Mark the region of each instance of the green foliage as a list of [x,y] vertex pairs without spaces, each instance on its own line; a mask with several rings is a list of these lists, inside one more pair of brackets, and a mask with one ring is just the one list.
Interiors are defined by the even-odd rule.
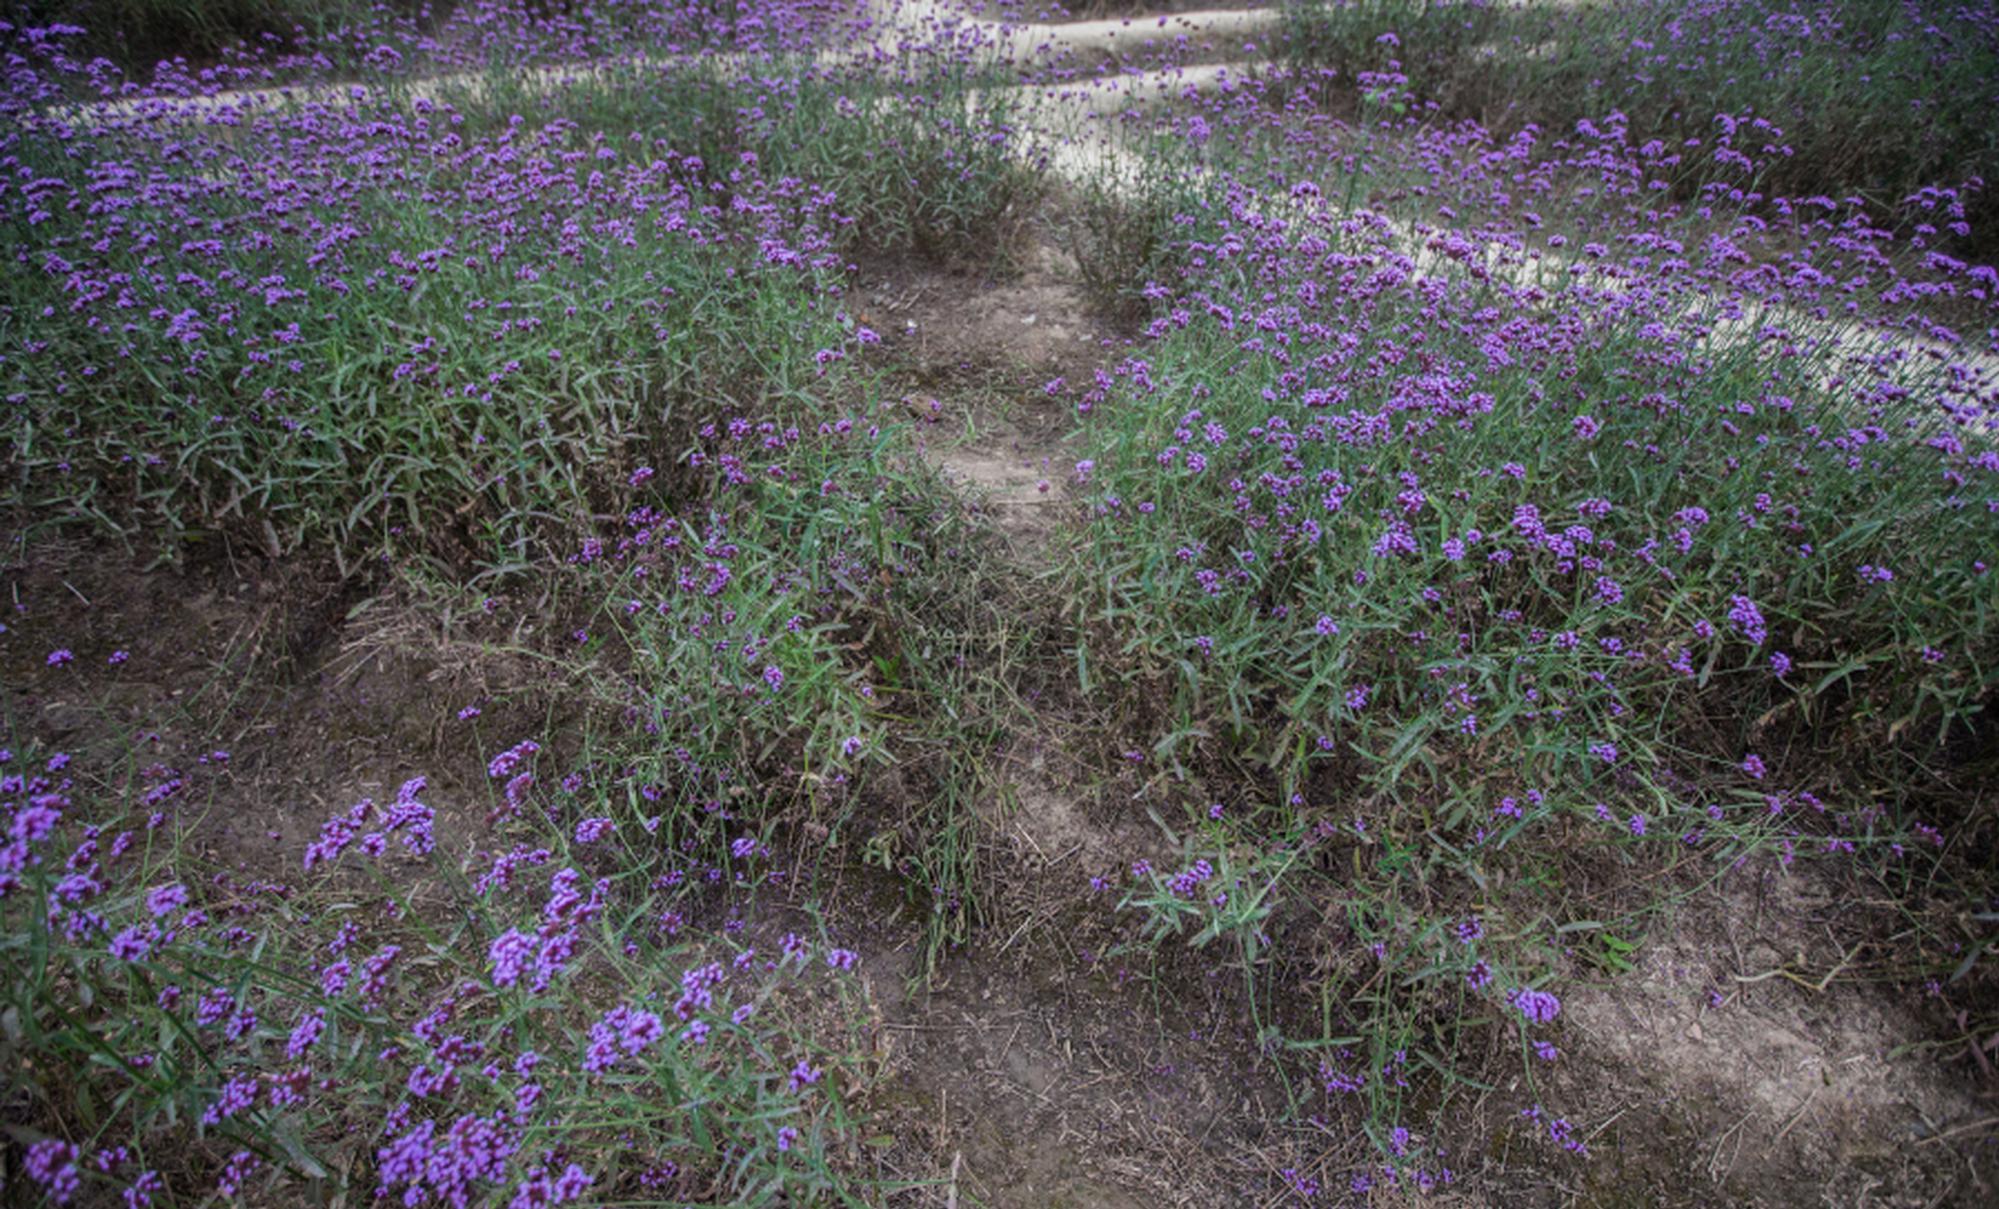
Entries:
[[[1999,99],[1999,30],[1977,9],[1938,3],[1874,3],[1858,0],[1799,6],[1723,5],[1692,11],[1680,4],[1643,0],[1573,3],[1486,3],[1481,0],[1307,0],[1288,9],[1286,57],[1304,69],[1330,67],[1347,79],[1369,71],[1404,77],[1413,100],[1448,118],[1471,118],[1503,136],[1531,123],[1559,132],[1618,113],[1643,137],[1711,144],[1720,132],[1717,115],[1767,123],[1758,139],[1785,148],[1759,183],[1772,193],[1792,196],[1861,194],[1887,212],[1927,186],[1999,176],[1999,132],[1987,117]],[[1973,220],[1972,251],[1991,247],[1990,222]],[[1990,193],[1976,199],[1980,219],[1990,218]]]
[[[540,1170],[559,1177],[568,1157],[583,1157],[598,1195],[715,1187],[745,1205],[848,1198],[827,1154],[848,1122],[844,1096],[867,1078],[851,1028],[866,1014],[852,980],[826,967],[820,937],[793,938],[761,960],[717,935],[683,934],[675,920],[700,913],[714,892],[598,789],[568,799],[570,818],[537,804],[517,817],[499,851],[453,854],[433,847],[431,812],[409,785],[386,811],[360,806],[330,821],[298,882],[295,852],[275,881],[204,872],[180,841],[200,825],[200,807],[134,775],[91,771],[50,801],[103,836],[102,844],[68,821],[27,845],[32,858],[0,905],[0,1063],[8,1102],[58,1138],[125,1157],[86,1178],[114,1189],[151,1172],[166,1203],[196,1202],[220,1181],[322,1197],[411,1181],[392,1156],[407,1139],[438,1139],[429,1181],[446,1188],[443,1138],[475,1135],[502,1166],[482,1170],[464,1190],[503,1200]],[[741,849],[717,876],[750,899],[768,851]],[[604,1032],[602,1021],[618,1008],[648,1009],[665,1020],[652,1034]],[[572,835],[576,818],[616,819],[608,840]],[[707,999],[673,1005],[703,968]],[[344,859],[326,837],[358,840]],[[83,887],[64,865],[94,870]]]
[[62,24],[82,27],[87,33],[76,49],[86,57],[102,55],[135,76],[144,76],[157,61],[180,58],[200,67],[242,43],[257,47],[289,43],[299,31],[311,39],[391,14],[406,20],[427,21],[451,7],[450,0],[390,0],[386,6],[373,0],[23,0],[4,16],[23,26]]
[[[1782,351],[1726,323],[1687,338],[1703,303],[1669,290],[1620,294],[1623,311],[1458,277],[1450,265],[1414,271],[1396,227],[1254,194],[1218,176],[1203,205],[1155,191],[1133,203],[1171,213],[1232,213],[1241,254],[1225,261],[1205,239],[1181,247],[1216,261],[1158,295],[1150,342],[1092,407],[1084,431],[1091,522],[1071,574],[1086,620],[1079,662],[1150,770],[1145,793],[1216,811],[1176,868],[1146,873],[1125,900],[1132,944],[1235,942],[1221,950],[1267,1006],[1312,987],[1327,1005],[1319,1020],[1275,1013],[1276,1040],[1316,1063],[1339,1036],[1425,1061],[1450,1089],[1472,1086],[1452,1055],[1498,1019],[1522,1027],[1508,997],[1586,962],[1606,972],[1628,967],[1650,917],[1688,889],[1741,866],[1785,868],[1811,851],[1856,861],[1860,877],[1917,878],[1965,807],[1932,770],[1970,756],[1999,682],[1999,580],[1985,563],[1994,518],[1959,494],[1963,473],[1990,465],[1973,431],[1950,418],[1951,377],[1855,318],[1784,310]],[[1506,322],[1533,354],[1490,357],[1486,334]],[[1309,285],[1319,263],[1339,265],[1341,288],[1315,292]],[[1485,921],[1472,941],[1453,931],[1465,919]]]
[[[850,231],[876,246],[954,257],[1001,237],[1040,187],[995,109],[971,115],[967,80],[944,78],[920,102],[866,81],[808,74],[779,83],[697,61],[644,70],[613,67],[561,84],[505,70],[414,88],[393,78],[354,109],[374,133],[373,176],[349,180],[337,158],[269,172],[291,150],[293,110],[280,104],[240,128],[210,128],[192,107],[171,172],[172,205],[140,204],[119,218],[127,233],[84,265],[23,255],[1,270],[0,336],[30,350],[3,372],[13,405],[11,501],[53,521],[93,523],[176,547],[219,531],[275,556],[310,546],[356,567],[368,556],[411,550],[467,569],[518,566],[627,498],[619,482],[637,464],[671,461],[698,423],[795,388],[851,332],[835,318]],[[72,208],[18,217],[0,235],[17,248],[83,238],[101,220]],[[473,113],[457,152],[442,157],[408,136],[439,108]],[[19,150],[61,180],[80,171],[53,122],[19,139]],[[77,302],[77,290],[124,310],[143,306],[156,322],[113,328]],[[103,154],[142,149],[152,132],[109,128],[92,135]],[[884,179],[877,151],[890,144],[909,179]],[[308,171],[342,183],[326,192],[294,188]],[[173,273],[155,267],[155,244],[180,249]],[[567,166],[593,154],[613,170],[580,173]],[[627,212],[618,222],[578,221],[604,206]],[[534,113],[530,134],[496,115]],[[469,231],[461,207],[483,214]]]

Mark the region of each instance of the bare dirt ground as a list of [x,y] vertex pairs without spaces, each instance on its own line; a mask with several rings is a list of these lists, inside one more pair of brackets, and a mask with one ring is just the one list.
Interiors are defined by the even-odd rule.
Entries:
[[[1603,1124],[1586,1189],[1650,1188],[1663,1200],[1678,1194],[1738,1203],[1788,1204],[1807,1191],[1813,1203],[1903,1205],[1990,1203],[1999,1171],[1989,1130],[1999,1090],[1958,1045],[1954,1061],[1923,1043],[1945,1014],[1941,989],[1917,996],[1868,980],[1841,982],[1841,975],[1876,954],[1868,908],[1811,872],[1792,877],[1743,871],[1654,930],[1626,974],[1582,988],[1568,1000],[1574,1040],[1567,1085]],[[1679,1140],[1684,1157],[1677,1171],[1659,1162],[1658,1143]],[[1585,1072],[1616,1071],[1615,1083],[1590,1089]]]
[[[1261,1135],[1281,1096],[1223,997],[1160,986],[1094,948],[1107,937],[1108,898],[1089,899],[1088,882],[1160,847],[1160,836],[1109,807],[1062,737],[1077,722],[1051,701],[1041,731],[1015,736],[994,762],[1000,774],[983,801],[984,823],[1002,872],[1004,917],[988,939],[947,960],[927,984],[918,979],[909,946],[879,950],[874,973],[906,988],[885,997],[887,1024],[908,1100],[903,1146],[889,1161],[932,1171],[941,1184],[912,1193],[915,1203],[1134,1209],[1144,1206],[1249,1203],[1269,1181]],[[1074,399],[1098,367],[1115,362],[1132,338],[1094,316],[1077,282],[1074,261],[1047,230],[1035,230],[1017,274],[998,279],[910,264],[881,265],[863,274],[857,302],[899,364],[906,406],[928,424],[923,453],[1007,539],[1021,577],[1046,576],[1060,557],[1060,527],[1072,513]]]
[[962,488],[969,506],[989,516],[1001,531],[1023,546],[1024,570],[1048,557],[1038,548],[1074,503],[1068,491],[1075,459],[1066,453],[1065,437],[1075,426],[1073,402],[1097,368],[1113,362],[1133,338],[1094,316],[1077,284],[1075,262],[1045,228],[1031,230],[1019,273],[997,279],[974,271],[954,273],[919,264],[893,263],[865,268],[856,299],[862,319],[882,333],[885,347],[898,363],[905,407],[927,425],[925,452],[947,480]]

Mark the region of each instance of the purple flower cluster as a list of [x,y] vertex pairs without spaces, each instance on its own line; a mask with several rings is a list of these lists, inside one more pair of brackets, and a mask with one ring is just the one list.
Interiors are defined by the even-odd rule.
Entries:
[[459,1209],[487,1200],[490,1188],[505,1183],[508,1163],[521,1144],[504,1120],[468,1114],[455,1119],[439,1136],[437,1120],[425,1119],[376,1150],[380,1197],[399,1191],[405,1204],[421,1204],[432,1201]]
[[622,1057],[636,1057],[665,1035],[666,1029],[660,1017],[651,1012],[620,1005],[608,1012],[590,1029],[590,1043],[583,1062],[583,1069],[594,1074],[610,1070]]
[[1561,1001],[1551,992],[1530,988],[1518,988],[1507,997],[1525,1019],[1534,1024],[1547,1024],[1552,1022],[1561,1011]]
[[308,870],[337,860],[347,848],[356,844],[371,858],[385,854],[390,836],[396,836],[409,855],[423,856],[434,850],[434,811],[417,798],[425,790],[426,780],[419,776],[402,784],[393,803],[379,812],[372,799],[363,799],[342,815],[335,816],[322,825],[320,836],[304,852],[303,867]]

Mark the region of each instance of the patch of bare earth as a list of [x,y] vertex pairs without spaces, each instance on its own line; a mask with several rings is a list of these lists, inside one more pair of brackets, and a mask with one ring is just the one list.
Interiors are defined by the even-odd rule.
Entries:
[[[0,639],[0,704],[18,732],[73,753],[100,750],[146,782],[182,781],[176,800],[192,856],[243,877],[295,879],[299,854],[325,820],[365,797],[386,801],[409,776],[427,775],[440,805],[436,832],[446,848],[460,849],[485,830],[480,748],[516,738],[507,728],[535,724],[503,703],[538,676],[532,665],[497,652],[495,643],[392,596],[369,600],[351,587],[300,569],[274,569],[259,559],[137,572],[130,556],[101,546],[65,545],[41,547],[30,563],[0,569],[11,613]],[[51,667],[46,656],[57,647],[73,652],[70,663]],[[461,719],[459,710],[482,703],[487,712]]]
[[1152,988],[1139,981],[1118,985],[1114,974],[1064,967],[1048,955],[986,953],[946,963],[933,983],[892,1008],[887,1025],[911,1102],[903,1135],[941,1183],[912,1203],[950,1204],[954,1170],[958,1203],[1005,1207],[1074,1206],[1083,1209],[1240,1203],[1267,1189],[1268,1170],[1259,1163],[1257,1147],[1271,1104],[1253,1101],[1265,1083],[1227,1021],[1201,1021],[1176,1009],[1157,1019]]
[[[1999,1172],[1999,1087],[1956,1048],[1949,1062],[1934,1045],[1945,1013],[1927,996],[1870,976],[1884,949],[1880,914],[1832,885],[1830,875],[1800,865],[1792,873],[1737,871],[1654,927],[1617,976],[1573,986],[1564,996],[1562,1057],[1541,1072],[1539,1090],[1514,1077],[1481,1106],[1483,1185],[1508,1204],[1940,1206],[1992,1204]],[[1540,1125],[1508,1118],[1519,1105],[1539,1100],[1573,1120],[1590,1153],[1580,1161],[1554,1151]]]
[[862,320],[880,332],[887,350],[902,368],[898,380],[904,406],[923,426],[923,451],[944,478],[961,489],[968,506],[991,516],[1002,533],[1030,550],[1048,539],[1073,501],[1068,489],[1075,469],[1065,439],[1074,424],[1073,399],[1130,338],[1092,315],[1077,284],[1075,261],[1043,231],[1035,231],[1011,275],[998,277],[908,263],[876,265],[865,274],[856,300]]

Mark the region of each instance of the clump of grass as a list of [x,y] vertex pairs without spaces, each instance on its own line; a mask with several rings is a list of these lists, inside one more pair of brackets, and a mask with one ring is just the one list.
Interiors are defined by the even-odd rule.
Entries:
[[568,99],[589,126],[613,130],[670,128],[690,131],[689,149],[717,172],[748,163],[767,176],[797,178],[831,194],[841,219],[836,232],[842,246],[865,252],[914,254],[945,263],[977,261],[985,268],[1004,267],[1021,227],[1046,192],[1043,157],[1020,126],[1004,75],[956,60],[914,63],[895,74],[778,57],[756,68],[695,59],[663,72],[646,67],[597,71],[570,89]]
[[618,707],[643,750],[623,758],[684,809],[666,814],[661,835],[682,851],[719,852],[744,823],[784,830],[898,875],[924,910],[934,958],[945,944],[964,941],[979,907],[972,801],[983,788],[983,763],[1013,714],[1004,686],[981,675],[1033,642],[1034,626],[1008,610],[1005,595],[984,590],[993,537],[973,527],[910,446],[899,404],[827,419],[824,405],[805,404],[758,422],[742,416],[703,429],[688,460],[698,481],[688,502],[644,496],[603,539],[589,538],[577,554],[574,593],[604,601],[579,637],[593,695]]
[[1138,202],[1101,181],[1082,190],[1072,206],[1070,246],[1076,259],[1081,285],[1092,306],[1101,313],[1129,323],[1150,314],[1155,298],[1148,292],[1172,276],[1199,223],[1197,190],[1172,191],[1161,188]]

